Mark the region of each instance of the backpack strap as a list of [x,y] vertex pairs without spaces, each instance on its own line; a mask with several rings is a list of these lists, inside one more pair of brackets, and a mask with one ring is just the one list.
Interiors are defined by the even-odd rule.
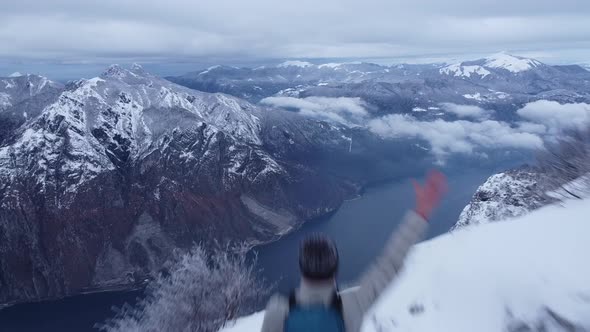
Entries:
[[293,288],[290,293],[288,298],[289,300],[289,311],[290,311],[297,306],[296,295],[295,296],[295,291]]
[[342,300],[340,295],[337,289],[336,289],[333,295],[331,306],[332,308],[336,309],[339,314],[343,317],[343,309]]
[[[342,300],[340,295],[338,289],[336,289],[333,294],[332,298],[332,302],[330,303],[330,307],[336,309],[338,313],[342,316],[343,314],[343,309]],[[296,294],[294,288],[289,294],[288,301],[289,299],[289,311],[290,311],[297,306]]]

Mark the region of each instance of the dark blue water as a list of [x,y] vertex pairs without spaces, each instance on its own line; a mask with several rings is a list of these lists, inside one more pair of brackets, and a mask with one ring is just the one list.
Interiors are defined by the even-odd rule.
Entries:
[[[256,248],[258,255],[258,265],[265,269],[260,274],[267,280],[276,284],[277,291],[287,293],[299,284],[298,262],[298,250],[300,241],[307,235],[314,232],[323,232],[332,237],[338,246],[340,258],[339,281],[341,285],[352,284],[354,281],[380,252],[384,244],[398,225],[406,212],[414,206],[414,192],[409,178],[400,181],[390,182],[369,188],[359,199],[348,201],[330,218],[309,223],[296,232],[287,235],[279,241]],[[430,220],[430,228],[426,238],[431,238],[447,232],[458,219],[459,214],[471,198],[476,189],[494,172],[490,170],[470,170],[448,176],[449,191]]]
[[93,327],[96,322],[103,322],[114,315],[113,306],[121,306],[125,303],[134,304],[138,296],[142,295],[142,291],[117,291],[80,295],[58,300],[18,305],[4,309],[0,311],[0,332],[74,332],[99,331]]
[[[308,234],[314,232],[323,232],[329,234],[337,243],[341,259],[339,278],[342,284],[352,282],[368,265],[377,254],[406,211],[414,206],[414,193],[408,178],[383,184],[369,188],[360,198],[346,202],[333,216],[306,224],[300,229],[276,242],[255,248],[258,255],[258,265],[262,270],[260,275],[270,282],[276,284],[276,289],[281,292],[287,292],[299,283],[297,253],[300,240]],[[141,291],[113,292],[82,295],[56,301],[19,305],[0,310],[0,332],[54,331],[67,332],[75,332],[98,331],[93,327],[96,322],[102,322],[113,316],[112,307],[135,302]],[[478,186],[499,169],[487,169],[485,170],[469,170],[449,175],[449,192],[431,219],[431,226],[428,238],[444,233],[452,226]]]

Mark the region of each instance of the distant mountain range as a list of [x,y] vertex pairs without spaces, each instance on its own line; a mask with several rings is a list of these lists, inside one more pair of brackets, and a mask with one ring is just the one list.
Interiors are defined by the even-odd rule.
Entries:
[[[360,97],[370,105],[369,110],[375,115],[395,113],[411,113],[414,108],[429,110],[443,102],[474,105],[507,111],[502,114],[510,119],[512,111],[525,103],[542,99],[562,102],[588,102],[590,98],[590,72],[580,65],[547,65],[537,60],[501,53],[481,59],[450,64],[405,64],[386,66],[368,63],[330,63],[318,65],[301,61],[287,61],[277,66],[252,68],[240,68],[224,66],[217,66],[168,79],[179,84],[202,91],[226,93],[255,102],[271,96],[307,97],[312,96],[341,97]],[[415,115],[422,117],[431,115],[425,113]]]

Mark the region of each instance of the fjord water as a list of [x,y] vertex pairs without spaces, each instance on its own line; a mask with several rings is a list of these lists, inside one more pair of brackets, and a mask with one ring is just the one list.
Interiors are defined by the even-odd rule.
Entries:
[[[379,252],[392,231],[396,228],[404,213],[414,205],[414,194],[410,180],[406,178],[369,187],[359,198],[345,202],[336,213],[328,217],[309,222],[296,231],[275,242],[255,248],[261,276],[276,286],[277,291],[285,293],[298,284],[297,252],[300,240],[308,234],[315,232],[323,232],[332,237],[338,245],[341,261],[339,273],[339,280],[342,285],[351,284]],[[72,332],[96,331],[94,324],[113,316],[112,306],[121,306],[125,303],[134,304],[137,297],[142,295],[142,291],[129,291],[89,294],[76,296],[60,300],[19,305],[0,310],[0,331],[7,332],[49,331]],[[490,175],[501,169],[488,169],[457,170],[448,174],[449,192],[431,219],[431,226],[428,237],[437,236],[447,231],[456,222],[461,211],[478,187]]]
[[[414,206],[414,190],[409,178],[370,187],[357,199],[347,201],[334,215],[308,223],[299,230],[285,236],[279,241],[256,248],[258,264],[264,270],[260,271],[262,277],[275,285],[277,291],[286,294],[299,283],[298,260],[298,250],[300,241],[310,233],[318,232],[327,234],[335,241],[339,251],[340,261],[338,276],[340,287],[353,286],[356,279],[380,253],[383,246],[409,209]],[[458,219],[460,213],[478,187],[493,173],[489,170],[469,170],[449,175],[449,191],[431,218],[427,238],[431,238],[447,232]]]

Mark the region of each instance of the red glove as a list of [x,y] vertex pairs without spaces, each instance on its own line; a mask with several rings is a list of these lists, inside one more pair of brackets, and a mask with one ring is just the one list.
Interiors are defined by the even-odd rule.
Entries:
[[425,219],[428,220],[433,210],[439,202],[441,198],[447,191],[447,183],[445,175],[436,170],[431,170],[428,175],[424,186],[421,186],[416,180],[412,180],[415,189],[416,197],[416,206],[415,211]]

